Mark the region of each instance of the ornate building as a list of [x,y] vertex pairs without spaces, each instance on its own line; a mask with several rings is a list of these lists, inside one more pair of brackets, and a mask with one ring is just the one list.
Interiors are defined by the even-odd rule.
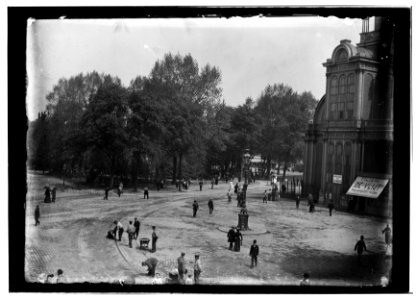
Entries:
[[392,23],[386,18],[375,17],[375,31],[369,31],[369,19],[364,19],[359,44],[353,45],[350,40],[342,40],[334,50],[331,57],[323,65],[326,69],[326,93],[318,103],[313,119],[305,135],[305,156],[304,185],[308,192],[313,194],[315,200],[325,205],[330,192],[336,207],[376,215],[390,216],[392,211],[392,160],[393,138],[393,45],[394,41]]

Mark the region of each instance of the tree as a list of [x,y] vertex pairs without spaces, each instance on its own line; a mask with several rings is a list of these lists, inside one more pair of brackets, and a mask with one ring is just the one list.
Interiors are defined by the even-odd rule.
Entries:
[[110,186],[112,186],[117,166],[123,158],[128,144],[128,135],[126,130],[128,114],[128,109],[126,91],[121,85],[119,80],[112,80],[102,84],[95,95],[91,97],[81,121],[81,125],[83,129],[83,141],[84,149],[91,152],[98,157],[105,164],[97,165],[101,172],[110,172]]
[[50,168],[50,126],[48,117],[46,112],[40,112],[36,120],[30,123],[28,133],[28,159],[30,167],[31,167],[37,170],[42,170],[43,173]]

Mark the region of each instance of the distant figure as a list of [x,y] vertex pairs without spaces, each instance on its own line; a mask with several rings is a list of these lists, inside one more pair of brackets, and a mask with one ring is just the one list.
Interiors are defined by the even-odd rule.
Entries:
[[259,253],[259,248],[257,244],[256,245],[257,241],[255,240],[254,239],[253,244],[250,249],[250,253],[249,253],[251,257],[251,267],[252,269],[254,265],[257,266],[257,257]]
[[263,198],[263,203],[267,203],[267,201],[268,193],[266,189],[265,190]]
[[242,244],[243,240],[243,237],[239,229],[238,228],[235,234],[234,245],[234,251],[236,252],[240,252],[240,248]]
[[314,212],[314,209],[315,207],[313,199],[313,195],[311,193],[309,194],[308,195],[308,200],[309,208],[309,212],[312,213]]
[[148,258],[146,261],[142,262],[142,266],[147,266],[148,268],[148,275],[151,276],[155,276],[156,266],[157,268],[158,260],[156,258],[150,257],[152,258]]
[[135,234],[134,237],[137,241],[137,239],[139,235],[140,227],[140,223],[136,217],[134,219]]
[[234,193],[237,194],[238,193],[239,185],[237,182],[234,187]]
[[298,209],[299,208],[300,200],[300,195],[297,195],[296,198],[296,208]]
[[147,198],[145,199],[149,199],[149,193],[147,185],[144,189],[144,199]]
[[50,203],[51,201],[50,189],[47,185],[45,188],[45,194],[44,192],[45,197],[44,199],[44,203]]
[[361,235],[360,239],[356,244],[354,248],[354,251],[357,251],[358,257],[358,262],[361,263],[361,258],[363,251],[366,251],[366,245],[364,241],[364,237],[365,236]]
[[177,260],[178,264],[178,270],[179,280],[181,284],[184,282],[184,274],[186,273],[185,262],[185,254],[186,253],[182,252],[180,258],[179,256]]
[[269,189],[268,193],[267,194],[267,201],[271,201],[272,199],[272,189]]
[[124,230],[124,228],[121,222],[119,221],[118,220],[117,224],[116,228],[117,226],[118,236],[118,241],[122,241],[121,240]]
[[214,207],[214,205],[212,200],[211,198],[208,202],[209,212],[209,214],[212,214]]
[[227,192],[228,202],[231,202],[232,198],[231,191],[229,191]]
[[118,196],[120,197],[123,193],[123,183],[121,182],[119,183],[118,192]]
[[129,221],[129,224],[127,228],[128,237],[129,243],[129,247],[132,248],[132,240],[134,239],[135,233],[135,228],[132,221]]
[[51,199],[53,203],[55,203],[56,197],[56,189],[57,191],[56,187],[54,187],[51,192],[51,198],[53,199]]
[[332,212],[334,208],[334,202],[332,196],[332,195],[330,192],[328,195],[328,202],[329,216],[332,216]]
[[233,227],[231,227],[231,229],[229,231],[227,235],[229,244],[229,250],[232,250],[233,249],[233,245],[235,238],[235,232]]
[[385,233],[385,241],[387,248],[391,245],[392,241],[392,231],[388,223],[385,228],[382,232],[384,235]]
[[34,215],[35,219],[35,226],[40,225],[40,220],[39,222],[40,216],[40,209],[38,204],[35,209]]
[[303,278],[304,279],[300,281],[300,286],[309,286],[310,284],[309,277],[310,277],[308,273],[304,273]]
[[110,188],[109,187],[105,187],[104,193],[105,192],[103,200],[108,200],[108,196]]
[[107,238],[116,240],[117,234],[117,220],[116,220],[112,223],[114,224],[114,228],[110,229],[107,234]]
[[156,250],[156,245],[158,238],[158,236],[157,236],[155,231],[156,227],[154,226],[152,226],[153,231],[152,236],[152,252],[155,252]]
[[194,272],[194,281],[196,285],[199,284],[199,278],[202,271],[200,262],[199,258],[199,254],[197,254],[195,255]]
[[199,181],[200,192],[201,190],[202,192],[203,181],[202,177]]
[[214,178],[212,178],[211,183],[211,189],[213,189],[214,183],[215,182]]
[[194,200],[194,202],[192,206],[193,206],[193,217],[196,217],[196,214],[199,206],[196,200]]

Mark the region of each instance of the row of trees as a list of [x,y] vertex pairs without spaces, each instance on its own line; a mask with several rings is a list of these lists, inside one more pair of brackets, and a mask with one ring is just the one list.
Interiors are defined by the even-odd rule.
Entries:
[[113,183],[114,176],[131,177],[134,184],[139,176],[159,178],[172,177],[172,179],[208,175],[213,171],[212,167],[217,166],[222,174],[236,174],[240,171],[242,155],[247,147],[254,154],[261,154],[269,172],[272,160],[278,160],[286,164],[303,157],[303,135],[316,103],[311,93],[298,94],[285,84],[268,85],[255,102],[249,98],[241,105],[235,108],[228,106],[222,101],[221,72],[217,67],[206,65],[201,69],[191,55],[186,56],[166,54],[162,60],[156,62],[148,76],[135,78],[127,88],[123,86],[119,78],[94,72],[59,80],[47,97],[48,104],[45,112],[39,113],[38,118],[30,124],[28,134],[29,166],[35,169],[52,172],[58,175],[84,174],[90,181],[100,175],[107,174]]

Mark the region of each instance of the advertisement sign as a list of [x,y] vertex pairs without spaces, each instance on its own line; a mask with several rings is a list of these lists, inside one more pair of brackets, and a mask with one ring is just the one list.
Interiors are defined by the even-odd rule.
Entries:
[[338,175],[334,174],[333,177],[333,183],[336,184],[342,184],[342,175]]
[[364,197],[373,198],[378,198],[381,193],[388,182],[388,179],[379,179],[367,177],[357,177],[350,188],[347,193],[349,195]]

